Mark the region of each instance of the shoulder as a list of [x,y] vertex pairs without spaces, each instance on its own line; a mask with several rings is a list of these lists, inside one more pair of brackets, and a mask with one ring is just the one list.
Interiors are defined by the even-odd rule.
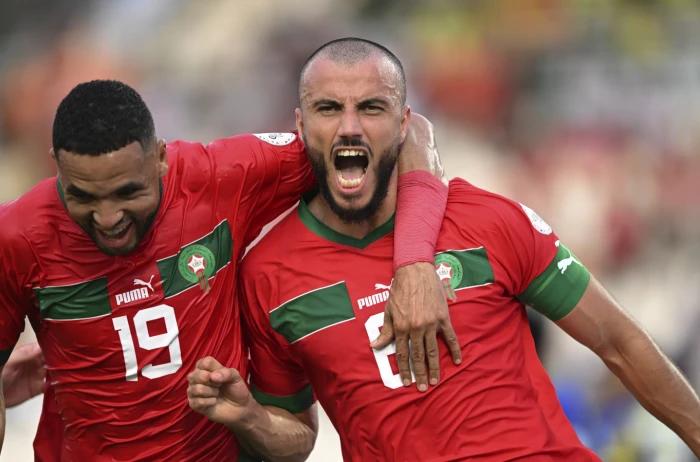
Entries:
[[4,242],[30,232],[39,226],[50,226],[56,215],[64,213],[63,207],[60,203],[56,186],[56,177],[43,180],[29,191],[16,199],[0,204],[0,239]]
[[0,260],[12,262],[13,271],[19,271],[22,267],[30,265],[34,258],[34,253],[32,249],[42,242],[50,240],[56,234],[55,230],[59,223],[68,219],[63,207],[60,202],[56,188],[56,177],[42,181],[25,194],[14,200],[0,204]]
[[269,227],[263,230],[258,238],[249,248],[242,262],[241,273],[245,278],[245,275],[257,274],[261,271],[276,268],[285,263],[290,261],[290,257],[295,248],[294,242],[298,241],[304,231],[303,226],[298,216],[298,207],[294,207],[284,214],[277,222],[273,222]]
[[295,133],[273,133],[241,134],[219,139],[211,142],[207,147],[208,151],[215,155],[245,154],[248,153],[255,154],[295,152],[303,152],[303,144],[299,136]]
[[477,187],[460,178],[456,178],[450,181],[446,216],[458,221],[464,226],[481,229],[486,232],[524,227],[528,228],[533,227],[543,234],[550,234],[552,230],[536,213],[521,203],[506,197]]

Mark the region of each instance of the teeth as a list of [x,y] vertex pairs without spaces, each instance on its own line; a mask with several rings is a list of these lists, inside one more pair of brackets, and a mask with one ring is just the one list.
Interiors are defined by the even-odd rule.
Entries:
[[337,156],[343,157],[347,157],[364,156],[364,152],[356,150],[340,150],[337,152]]
[[101,231],[104,235],[111,238],[116,236],[123,232],[129,225],[130,224],[125,224],[127,225],[122,226],[117,229],[109,231]]
[[355,187],[360,185],[362,181],[362,176],[361,178],[351,179],[345,179],[342,175],[338,174],[338,176],[339,182],[342,187],[349,188]]

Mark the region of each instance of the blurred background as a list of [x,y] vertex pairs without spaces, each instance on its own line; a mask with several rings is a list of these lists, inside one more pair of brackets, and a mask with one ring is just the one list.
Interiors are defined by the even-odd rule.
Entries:
[[[234,133],[292,130],[298,70],[308,54],[329,39],[351,35],[378,41],[397,53],[407,69],[410,106],[435,122],[441,154],[449,174],[521,201],[536,210],[646,328],[698,389],[700,381],[700,157],[700,3],[695,0],[430,0],[343,1],[121,0],[1,0],[0,5],[0,201],[11,200],[54,171],[49,155],[53,114],[62,97],[78,82],[96,78],[117,78],[135,86],[152,110],[160,137],[208,140]],[[533,313],[533,323],[543,361],[557,386],[560,398],[581,439],[609,462],[694,460],[677,437],[642,410],[597,358]],[[6,437],[1,461],[29,461],[40,401],[36,399],[8,411]],[[341,461],[336,433],[325,419],[312,461]]]

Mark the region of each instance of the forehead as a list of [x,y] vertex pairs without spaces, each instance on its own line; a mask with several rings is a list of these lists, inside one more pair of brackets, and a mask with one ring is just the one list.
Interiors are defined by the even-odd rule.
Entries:
[[371,55],[371,56],[352,62],[340,62],[324,57],[319,57],[313,60],[305,72],[301,87],[301,96],[302,102],[325,98],[340,99],[357,99],[374,98],[380,96],[400,101],[400,93],[399,74],[394,64],[387,57]]
[[151,156],[145,154],[139,142],[134,142],[118,150],[108,153],[94,156],[90,155],[76,154],[64,151],[58,152],[58,169],[65,184],[72,184],[86,191],[93,192],[100,190],[106,191],[122,183],[131,182],[144,182],[148,176],[147,161]]

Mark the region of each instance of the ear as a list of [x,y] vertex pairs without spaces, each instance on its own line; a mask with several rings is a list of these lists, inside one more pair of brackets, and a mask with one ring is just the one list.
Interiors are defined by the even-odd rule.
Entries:
[[159,139],[157,142],[158,169],[159,176],[162,177],[166,175],[168,170],[167,155],[166,143],[163,139]]
[[402,113],[400,125],[400,136],[401,142],[404,142],[406,137],[411,117],[411,107],[407,105],[402,109]]
[[58,158],[53,148],[50,148],[49,153],[52,159],[57,163],[58,163]]
[[303,138],[303,121],[302,112],[300,108],[295,108],[295,123],[298,134],[300,138]]

